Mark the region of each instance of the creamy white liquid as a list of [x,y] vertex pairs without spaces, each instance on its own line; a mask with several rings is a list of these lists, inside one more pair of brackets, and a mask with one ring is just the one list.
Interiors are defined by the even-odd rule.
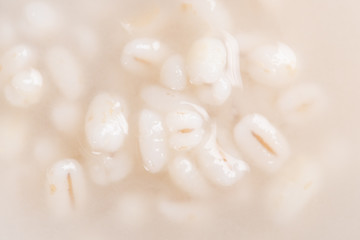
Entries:
[[[232,186],[221,187],[208,180],[208,175],[200,173],[212,190],[208,195],[193,196],[175,185],[166,170],[155,174],[145,169],[140,152],[138,122],[140,111],[146,104],[140,96],[143,89],[151,84],[161,85],[158,70],[140,76],[122,67],[121,58],[125,44],[136,38],[157,38],[175,52],[185,56],[192,43],[204,35],[208,27],[206,23],[195,23],[198,19],[179,1],[90,1],[54,1],[49,4],[59,13],[59,20],[48,15],[49,23],[39,22],[36,28],[27,21],[25,8],[31,1],[1,1],[0,2],[0,57],[13,46],[25,44],[36,50],[38,60],[35,66],[43,75],[43,94],[39,102],[29,107],[14,107],[3,94],[8,78],[0,82],[0,191],[0,239],[255,239],[358,239],[360,235],[358,228],[360,193],[359,160],[360,112],[358,105],[358,60],[360,33],[358,26],[358,3],[352,0],[338,1],[275,1],[231,0],[221,1],[229,15],[231,24],[226,31],[235,36],[246,33],[261,37],[266,42],[282,42],[290,46],[296,55],[298,66],[295,84],[304,82],[318,84],[326,99],[326,106],[320,114],[307,122],[298,124],[289,123],[279,112],[274,103],[284,90],[262,85],[251,80],[246,72],[246,63],[243,56],[240,60],[243,88],[234,88],[229,100],[219,107],[199,103],[218,124],[219,141],[228,154],[243,157],[233,138],[233,127],[245,114],[261,113],[284,135],[291,149],[291,155],[276,173],[265,173],[250,163],[250,172]],[[120,152],[129,155],[132,161],[126,176],[108,185],[98,184],[109,181],[91,177],[91,151],[85,133],[85,117],[90,103],[100,91],[119,96],[126,102],[125,114],[129,128]],[[57,161],[73,157],[83,166],[87,192],[83,208],[62,216],[56,216],[48,202],[47,172]],[[314,164],[321,174],[312,177],[312,168],[305,168],[304,175],[319,180],[317,188],[299,211],[284,218],[280,215],[288,210],[273,211],[268,194],[275,179],[290,175],[301,169],[303,159]],[[82,88],[72,85],[70,94],[59,86],[51,72],[46,56],[49,51],[60,45],[73,55],[81,69]],[[160,8],[159,26],[129,31],[123,23],[142,13],[141,9],[152,11],[155,5]],[[70,74],[66,64],[59,63],[60,74]],[[195,91],[188,82],[184,92],[194,97]],[[210,24],[219,27],[227,24],[227,20],[220,21],[220,17]],[[47,26],[52,24],[59,27],[55,33]],[[177,151],[171,150],[170,156],[177,155]],[[55,110],[60,104],[65,110]],[[302,200],[302,195],[293,200]]]

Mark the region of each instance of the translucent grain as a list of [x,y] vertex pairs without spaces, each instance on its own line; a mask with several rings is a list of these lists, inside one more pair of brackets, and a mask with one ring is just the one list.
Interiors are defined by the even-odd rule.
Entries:
[[87,198],[86,189],[86,184],[82,168],[80,164],[76,160],[72,159],[64,159],[54,164],[49,170],[47,174],[47,178],[46,189],[49,207],[52,212],[57,215],[67,215],[72,213],[77,212],[85,207],[85,203]]
[[103,186],[118,182],[124,179],[129,175],[131,171],[133,166],[133,162],[131,158],[127,154],[122,152],[119,152],[114,154],[101,154],[95,155],[87,159],[90,176],[94,183],[98,184]]
[[271,182],[266,194],[266,206],[268,211],[275,222],[283,224],[286,224],[296,219],[307,206],[317,193],[321,184],[321,172],[318,165],[308,159],[296,159],[296,162],[283,170],[286,170],[274,178]]
[[217,139],[216,127],[212,126],[211,134],[209,138],[202,148],[199,149],[197,158],[200,167],[202,171],[209,180],[215,184],[221,186],[229,186],[234,184],[242,178],[245,173],[249,171],[249,167],[244,161],[229,154],[222,149],[217,142],[216,137]]
[[281,94],[277,102],[277,106],[280,111],[282,115],[283,119],[292,124],[301,125],[305,124],[314,119],[325,111],[327,99],[323,90],[320,86],[310,83],[305,83],[290,87],[290,88]]
[[145,75],[155,68],[160,66],[169,54],[167,47],[165,47],[163,43],[156,39],[146,38],[138,38],[140,39],[135,39],[126,44],[123,50],[121,61],[123,67],[127,70],[135,74],[140,75]]
[[292,49],[288,46],[282,43],[264,45],[261,45],[248,54],[248,60],[249,63],[247,71],[253,80],[266,85],[275,87],[279,87],[288,85],[294,81],[297,69],[297,61],[296,56]]
[[210,193],[210,188],[198,169],[192,160],[188,158],[179,156],[175,158],[169,165],[169,174],[172,180],[179,188],[192,196],[199,197],[205,196]]
[[128,131],[129,126],[126,117],[126,108],[124,102],[119,97],[111,95],[107,93],[101,93],[94,97],[94,98],[90,104],[85,119],[85,131],[88,144],[92,147],[94,151],[107,152],[115,152],[122,146]]
[[54,7],[51,2],[43,1],[34,1],[25,5],[23,11],[24,14],[23,29],[29,36],[34,37],[38,39],[44,38],[55,35],[61,29],[63,22],[63,17],[56,7]]
[[223,43],[219,39],[215,38],[206,37],[198,40],[194,42],[190,49],[188,53],[186,62],[189,76],[191,83],[197,85],[207,83],[213,83],[217,81],[222,75],[225,68],[227,57],[226,49]]
[[187,77],[185,69],[184,61],[181,55],[173,55],[166,60],[161,68],[160,79],[163,85],[173,90],[184,90],[187,84]]
[[34,66],[37,62],[37,55],[34,49],[26,45],[18,45],[9,49],[2,55],[0,63],[1,67],[0,72],[0,78],[4,79],[7,81],[11,77],[12,77],[20,71],[28,69]]
[[163,122],[160,115],[152,111],[147,109],[143,109],[140,113],[139,120],[139,141],[140,151],[145,169],[152,173],[155,173],[160,171],[164,168],[168,161],[168,149],[166,141],[166,134]]
[[234,137],[236,143],[242,152],[246,156],[251,160],[253,164],[265,171],[272,172],[277,171],[290,156],[290,148],[285,138],[265,117],[259,114],[250,114],[243,117],[234,129]]
[[43,89],[44,87],[42,74],[38,70],[31,68],[32,69],[22,71],[16,74],[6,86],[5,85],[4,91],[6,100],[11,104],[15,106],[22,107],[27,107],[35,104],[39,102],[43,94]]

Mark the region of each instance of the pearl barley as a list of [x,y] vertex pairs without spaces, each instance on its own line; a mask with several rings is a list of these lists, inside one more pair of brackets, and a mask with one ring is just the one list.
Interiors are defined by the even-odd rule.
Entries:
[[25,107],[38,103],[42,95],[43,89],[43,80],[42,76],[38,70],[34,69],[29,69],[29,70],[18,72],[12,79],[10,83],[6,85],[4,90],[5,92],[5,96],[9,103],[15,106]]
[[320,87],[314,84],[310,83],[304,83],[304,84],[293,86],[281,94],[278,100],[277,105],[282,115],[285,120],[291,123],[298,124],[303,124],[307,122],[317,116],[323,111],[326,105],[326,99],[325,95]]
[[113,154],[115,155],[103,154],[95,155],[88,159],[88,165],[90,176],[93,181],[94,182],[99,185],[107,185],[113,183],[118,182],[127,177],[130,172],[131,172],[133,163],[131,158],[124,153],[119,153]]
[[31,67],[36,63],[37,57],[35,52],[33,49],[26,45],[19,45],[12,48],[5,52],[1,59],[1,64],[0,77],[4,77],[6,78],[11,77],[20,71],[27,69]]
[[23,13],[24,15],[24,19],[23,23],[24,30],[29,36],[39,38],[37,39],[45,38],[51,35],[54,35],[59,32],[61,26],[63,21],[62,15],[59,13],[57,8],[50,3],[52,2],[44,1],[32,1],[25,5]]
[[235,126],[234,133],[235,141],[242,152],[253,161],[254,164],[265,171],[272,172],[280,168],[284,161],[286,161],[290,154],[290,150],[287,142],[283,135],[263,116],[259,114],[251,114],[246,116]]
[[[305,239],[309,232],[302,228],[309,212],[316,212],[319,204],[306,208],[318,190],[322,194],[328,190],[317,187],[342,188],[341,174],[358,176],[356,153],[360,151],[355,135],[360,133],[357,103],[360,82],[356,82],[355,42],[360,42],[360,35],[347,39],[335,49],[331,49],[341,37],[335,33],[349,18],[327,21],[321,14],[333,12],[326,4],[298,4],[305,1],[264,0],[109,0],[0,0],[0,192],[0,240],[24,239],[50,240],[153,239],[226,239],[269,240],[294,233],[304,233],[296,238]],[[290,224],[293,218],[296,225],[286,227],[273,236],[277,222],[268,224],[272,220]],[[346,196],[356,205],[360,199],[353,194]],[[297,12],[289,21],[276,21]],[[310,45],[304,41],[305,32],[309,32]],[[305,154],[317,159],[296,159]],[[314,15],[303,19],[303,10]],[[322,6],[325,11],[313,11],[315,6]],[[360,31],[349,25],[348,32]],[[325,32],[319,26],[329,23]],[[327,186],[321,186],[319,180],[326,180]],[[347,58],[352,49],[354,59]],[[340,198],[344,192],[335,191]],[[329,214],[325,207],[321,212]]]
[[120,98],[111,95],[107,93],[100,93],[93,99],[89,106],[88,111],[86,115],[85,126],[85,131],[88,143],[95,151],[106,152],[114,152],[118,150],[122,145],[124,141],[125,137],[128,133],[128,123],[125,116],[125,108],[124,104]]
[[168,113],[166,117],[166,123],[170,131],[170,138],[169,142],[171,147],[176,150],[188,150],[194,147],[200,143],[204,130],[202,129],[203,121],[201,115],[194,111],[183,109],[179,109],[179,110]]
[[216,127],[213,125],[211,134],[208,140],[203,147],[199,150],[198,155],[198,159],[199,165],[202,170],[210,181],[217,185],[222,186],[229,186],[234,184],[242,178],[242,177],[249,169],[248,165],[244,161],[229,154],[224,151],[219,145],[216,140]]
[[74,159],[65,159],[54,164],[47,174],[47,192],[49,207],[55,214],[60,215],[66,215],[72,212],[83,208],[86,198],[86,188],[85,181],[82,168],[80,164]]
[[123,50],[121,61],[123,67],[133,73],[137,74],[141,74],[148,73],[151,68],[155,66],[158,66],[164,61],[168,54],[168,49],[159,41],[155,39],[147,38],[138,38],[140,39],[135,39],[127,44],[125,46]]
[[206,85],[202,86],[198,89],[198,95],[200,100],[205,103],[211,105],[215,105],[217,106],[223,104],[229,97],[231,93],[232,89],[232,87],[230,81],[227,77],[226,75],[221,76],[216,82],[210,85]]
[[139,140],[140,150],[142,157],[145,169],[150,172],[155,173],[161,171],[164,167],[168,160],[168,153],[167,146],[165,141],[166,135],[161,117],[156,113],[150,110],[145,109],[141,111],[139,119]]
[[169,172],[170,176],[173,181],[178,187],[192,196],[204,196],[208,194],[210,190],[210,188],[205,180],[202,176],[194,163],[189,159],[185,157],[177,157],[170,163],[169,168]]
[[266,85],[273,86],[281,86],[286,85],[293,81],[297,67],[297,63],[296,56],[292,49],[288,46],[282,43],[278,43],[273,45],[263,45],[258,47],[249,54],[248,61],[249,61],[248,72],[253,80]]
[[184,61],[181,55],[173,55],[166,60],[161,69],[161,72],[160,77],[162,84],[169,88],[173,90],[182,90],[186,87],[187,83],[187,78],[185,70]]
[[190,79],[190,83],[197,85],[205,83],[213,83],[217,81],[221,76],[225,68],[227,57],[226,49],[223,43],[219,39],[207,37],[201,39],[194,42],[189,51],[187,58],[187,62],[188,72]]
[[275,177],[271,182],[264,199],[266,203],[267,210],[273,218],[273,220],[279,223],[287,223],[296,218],[307,205],[318,191],[321,184],[321,176],[322,178],[321,170],[317,164],[307,159],[297,159],[301,161],[298,161],[286,168],[284,172]]

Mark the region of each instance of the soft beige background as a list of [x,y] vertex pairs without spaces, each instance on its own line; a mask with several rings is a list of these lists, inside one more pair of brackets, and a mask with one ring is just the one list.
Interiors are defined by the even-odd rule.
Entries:
[[[47,215],[41,212],[18,213],[19,209],[12,209],[16,204],[0,207],[5,214],[0,213],[0,240],[65,239],[91,240],[98,239],[134,239],[134,235],[141,239],[171,240],[178,239],[219,239],[230,240],[234,239],[255,240],[336,240],[340,239],[353,240],[360,239],[360,160],[359,156],[360,142],[360,111],[359,102],[360,81],[359,77],[360,65],[360,2],[356,0],[273,0],[284,2],[280,9],[261,9],[256,0],[223,0],[229,7],[239,31],[256,31],[263,32],[292,46],[299,55],[302,65],[300,77],[308,81],[316,81],[323,85],[330,98],[330,111],[326,119],[322,119],[311,128],[301,133],[294,132],[293,135],[306,142],[306,138],[311,137],[308,145],[304,144],[303,149],[311,149],[311,144],[316,140],[316,147],[320,147],[329,152],[329,163],[323,166],[327,173],[323,190],[310,204],[299,220],[287,225],[277,225],[272,223],[255,207],[240,213],[233,210],[234,206],[224,206],[223,211],[218,211],[214,226],[204,229],[182,227],[170,227],[155,220],[142,231],[127,231],[120,229],[116,222],[107,217],[109,213],[98,213],[90,216],[86,219],[70,221],[47,220]],[[32,209],[25,198],[18,201],[28,209]],[[7,5],[8,0],[0,0],[0,7]],[[108,195],[104,194],[104,205],[106,205]],[[0,194],[1,198],[6,199],[8,194]],[[2,182],[2,186],[12,187]],[[14,7],[14,16],[18,13]],[[0,201],[0,203],[9,203],[9,201]],[[21,170],[16,173],[22,174]]]

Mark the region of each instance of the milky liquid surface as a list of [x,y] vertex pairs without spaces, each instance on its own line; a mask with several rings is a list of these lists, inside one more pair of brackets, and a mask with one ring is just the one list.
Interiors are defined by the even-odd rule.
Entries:
[[[2,193],[0,201],[0,239],[214,239],[358,239],[360,235],[358,228],[360,192],[359,163],[360,110],[357,105],[359,88],[358,73],[360,31],[358,27],[357,2],[352,0],[340,1],[230,1],[220,1],[229,17],[219,14],[214,21],[203,8],[197,9],[197,15],[202,15],[205,20],[194,17],[188,1],[72,1],[52,1],[49,5],[54,12],[32,1],[1,1],[0,6],[0,58],[12,47],[23,44],[35,50],[37,56],[30,64],[42,74],[43,85],[40,99],[26,107],[14,106],[4,92],[11,78],[4,73],[4,62],[0,71],[0,115],[0,189]],[[316,84],[327,99],[324,110],[313,118],[297,121],[278,109],[277,102],[288,87],[272,87],[253,81],[247,72],[246,50],[240,49],[240,68],[243,87],[233,87],[230,97],[221,106],[202,101],[199,93],[203,86],[193,86],[190,81],[179,93],[187,104],[174,105],[178,96],[170,94],[169,101],[157,101],[157,96],[147,96],[144,92],[150,85],[167,89],[160,81],[161,54],[186,56],[194,41],[208,35],[209,23],[216,29],[222,29],[244,42],[245,36],[251,36],[250,46],[258,41],[264,43],[282,42],[291,47],[297,58],[296,80],[290,86],[303,83]],[[148,121],[142,133],[139,129],[139,118],[143,109],[155,112],[162,119],[172,119],[167,115],[171,110],[192,111],[204,122],[187,122],[174,132],[176,122],[163,121],[162,129],[179,142],[187,131],[193,131],[203,138],[202,143],[185,141],[190,152],[180,152],[167,145],[169,159],[178,157],[177,175],[169,176],[166,163],[161,171],[154,173],[144,163],[139,140],[153,125]],[[264,115],[285,137],[291,149],[290,156],[276,172],[265,172],[250,160],[234,140],[233,128],[240,119],[254,113]],[[128,128],[117,152],[92,149],[87,140],[85,124],[90,103],[100,93],[109,94],[119,101],[115,119],[126,119]],[[70,213],[61,216],[52,211],[48,196],[47,173],[58,161],[74,158],[82,166],[81,187],[85,181],[86,188],[77,191],[75,181],[71,185],[72,194],[82,194],[83,207],[70,206]],[[216,152],[230,161],[241,161],[236,181],[233,185],[224,186],[231,182],[228,178],[212,179],[219,171],[206,172],[208,165],[191,159],[193,172],[184,175],[179,162],[184,155],[190,159],[211,158],[215,154],[202,154],[216,123],[217,145]],[[146,60],[155,68],[132,71],[124,66],[122,55],[126,44],[133,40],[146,38],[166,43],[166,49],[154,58],[150,55]],[[278,186],[284,186],[290,196],[278,204]],[[255,137],[267,149],[279,149],[267,143],[267,134]],[[162,131],[157,127],[156,139],[163,139]],[[31,16],[35,8],[40,20]],[[202,106],[206,114],[192,106]],[[220,32],[211,35],[222,40]],[[312,189],[308,195],[302,193],[308,188]],[[193,180],[179,182],[182,177]],[[69,185],[69,175],[63,175]],[[150,21],[153,25],[148,26],[142,24]],[[162,93],[159,89],[147,92]],[[289,178],[291,185],[283,185]],[[308,179],[315,184],[308,186]],[[302,206],[299,199],[307,203]]]

